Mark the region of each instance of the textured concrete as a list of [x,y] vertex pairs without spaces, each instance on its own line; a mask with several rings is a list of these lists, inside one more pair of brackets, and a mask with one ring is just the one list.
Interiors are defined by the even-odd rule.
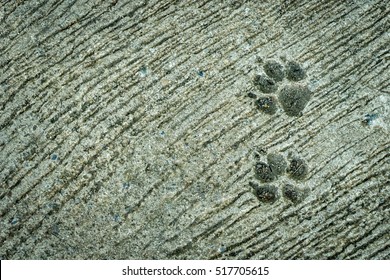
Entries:
[[0,259],[356,259],[390,259],[390,78],[390,41],[389,2],[384,0],[360,1],[132,1],[30,0],[32,1],[0,1]]

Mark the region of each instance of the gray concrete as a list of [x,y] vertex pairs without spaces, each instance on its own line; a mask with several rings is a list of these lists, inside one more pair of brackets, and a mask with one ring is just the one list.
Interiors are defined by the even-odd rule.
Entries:
[[389,217],[390,195],[390,109],[389,2],[380,0],[364,1],[131,1],[40,0],[36,1],[0,1],[0,259],[335,259],[390,259]]

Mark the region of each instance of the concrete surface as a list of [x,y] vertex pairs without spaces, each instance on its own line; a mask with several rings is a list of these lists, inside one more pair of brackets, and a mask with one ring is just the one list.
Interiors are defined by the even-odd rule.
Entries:
[[380,0],[340,1],[146,1],[146,0],[0,1],[0,255],[1,259],[390,259],[390,161],[390,78],[390,43],[389,2]]

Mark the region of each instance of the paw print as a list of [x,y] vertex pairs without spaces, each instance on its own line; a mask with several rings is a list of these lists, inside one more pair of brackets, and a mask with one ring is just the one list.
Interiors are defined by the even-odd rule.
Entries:
[[257,161],[254,166],[256,182],[252,181],[249,183],[260,202],[269,203],[274,203],[282,196],[287,200],[293,203],[298,203],[303,200],[307,193],[306,191],[296,186],[296,184],[306,179],[309,169],[305,160],[297,156],[291,157],[288,161],[282,154],[276,153],[266,154],[266,159],[263,159],[257,154]]
[[[275,114],[280,106],[287,115],[293,117],[301,116],[303,110],[309,101],[312,94],[305,83],[306,73],[299,63],[292,61],[288,62],[285,66],[273,60],[269,60],[263,66],[264,73],[256,75],[253,82],[255,86],[262,94],[256,101],[256,104],[260,111],[271,115]],[[257,97],[252,92],[251,97]]]

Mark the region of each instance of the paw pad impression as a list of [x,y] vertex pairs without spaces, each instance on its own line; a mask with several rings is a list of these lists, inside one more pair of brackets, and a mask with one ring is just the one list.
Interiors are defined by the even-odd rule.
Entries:
[[[255,76],[253,82],[255,86],[262,94],[257,100],[256,104],[259,110],[267,114],[272,115],[276,113],[278,107],[281,106],[287,116],[295,117],[300,116],[305,107],[310,100],[312,94],[306,85],[296,83],[303,80],[306,78],[306,73],[299,63],[292,61],[288,62],[285,66],[273,60],[269,60],[263,66],[264,74],[259,74]],[[286,78],[287,82],[283,82]]]
[[[259,201],[265,203],[275,203],[279,198],[279,188],[275,185],[281,185],[281,193],[284,198],[294,203],[302,201],[306,194],[305,191],[295,186],[294,182],[304,181],[307,176],[309,168],[306,162],[301,158],[296,156],[287,161],[283,155],[278,153],[271,153],[266,155],[266,160],[258,160],[255,164],[254,168],[256,181],[249,183]],[[285,175],[290,179],[287,184],[286,180]]]

